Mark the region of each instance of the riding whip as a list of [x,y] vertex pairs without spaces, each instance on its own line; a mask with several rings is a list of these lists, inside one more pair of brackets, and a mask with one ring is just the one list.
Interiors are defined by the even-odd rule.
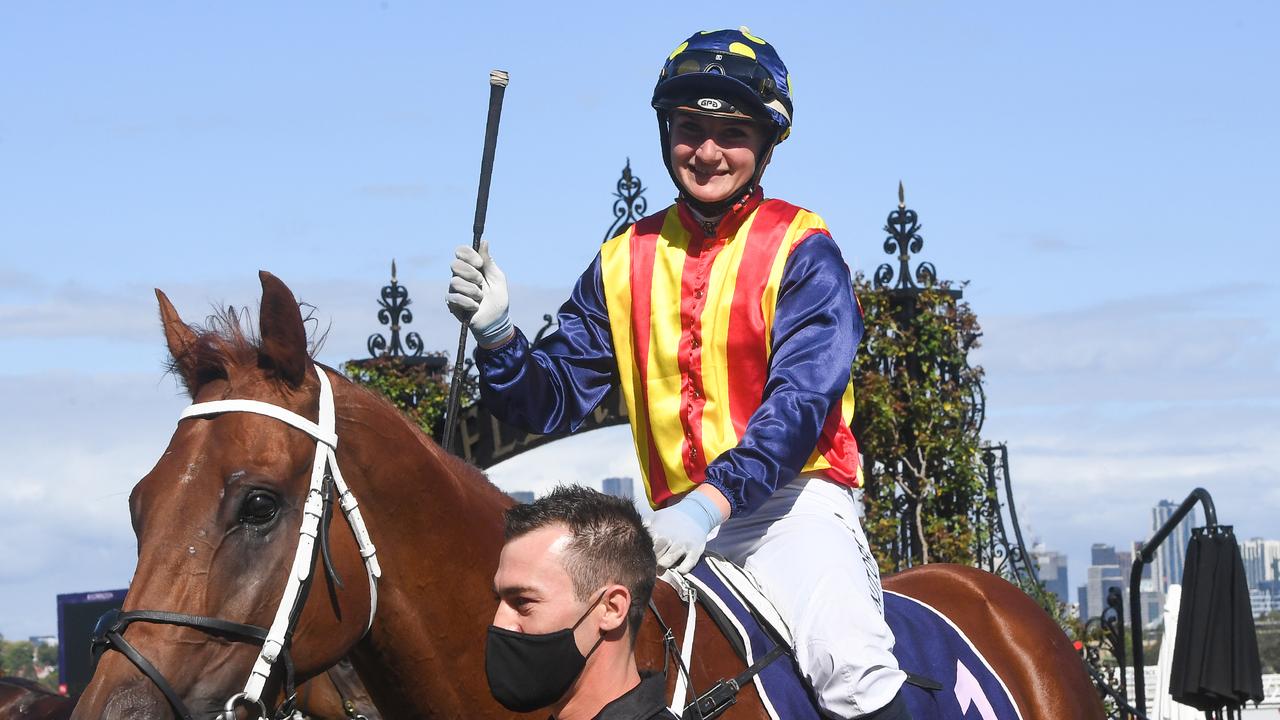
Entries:
[[[504,94],[509,81],[508,72],[500,70],[492,70],[489,77],[490,85],[489,105],[473,229],[473,249],[478,251],[485,223],[497,137]],[[462,321],[445,419],[443,446],[447,452],[450,448],[460,403],[460,393],[464,372],[464,358],[467,340],[467,323]]]

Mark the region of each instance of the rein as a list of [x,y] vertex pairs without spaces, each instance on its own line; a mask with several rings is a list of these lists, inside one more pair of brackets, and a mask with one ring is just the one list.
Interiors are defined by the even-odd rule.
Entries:
[[195,720],[163,675],[122,636],[132,621],[185,626],[247,642],[260,642],[262,647],[243,690],[227,700],[220,720],[235,720],[235,707],[241,703],[256,705],[263,719],[269,717],[261,694],[277,660],[284,664],[286,701],[275,717],[285,717],[292,711],[294,667],[288,648],[304,599],[311,583],[318,534],[327,573],[337,581],[328,557],[327,525],[332,509],[331,485],[358,545],[368,576],[371,605],[365,633],[372,627],[377,605],[377,581],[382,572],[355,497],[343,478],[337,462],[336,414],[331,383],[323,369],[313,364],[320,386],[318,421],[313,422],[289,410],[258,400],[234,399],[191,404],[178,419],[203,418],[234,412],[248,412],[273,418],[309,434],[317,443],[294,561],[270,629],[214,618],[161,611],[113,611],[100,618],[93,640],[95,659],[108,649],[121,652],[161,690],[180,719]]

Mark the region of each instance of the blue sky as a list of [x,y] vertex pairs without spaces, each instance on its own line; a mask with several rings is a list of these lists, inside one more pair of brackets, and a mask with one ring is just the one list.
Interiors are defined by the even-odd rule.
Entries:
[[[1267,83],[1280,61],[1273,35],[1280,11],[1273,3],[810,3],[656,4],[406,3],[4,3],[0,13],[0,399],[0,446],[8,470],[0,485],[0,545],[9,559],[0,570],[0,632],[12,638],[54,630],[53,594],[125,585],[134,559],[124,499],[166,443],[183,400],[162,370],[164,351],[150,288],[164,288],[188,319],[200,319],[215,305],[256,303],[260,267],[281,276],[331,330],[320,359],[330,363],[361,356],[392,257],[417,303],[415,326],[432,348],[449,349],[457,336],[441,300],[452,246],[469,241],[490,68],[510,71],[486,234],[512,282],[513,314],[529,330],[560,303],[610,223],[613,184],[628,157],[655,210],[674,194],[661,165],[648,95],[662,58],[693,30],[743,25],[776,44],[794,76],[797,125],[765,176],[766,191],[823,214],[853,269],[869,272],[883,260],[881,228],[901,180],[924,225],[924,257],[965,288],[986,332],[976,359],[988,370],[988,439],[1008,441],[1022,519],[1052,547],[1070,553],[1072,585],[1081,583],[1090,542],[1124,543],[1147,536],[1151,505],[1204,484],[1242,536],[1280,537],[1280,400],[1276,198],[1280,196],[1280,102]],[[501,485],[591,481],[628,470],[626,432],[609,432],[542,450],[492,474]]]

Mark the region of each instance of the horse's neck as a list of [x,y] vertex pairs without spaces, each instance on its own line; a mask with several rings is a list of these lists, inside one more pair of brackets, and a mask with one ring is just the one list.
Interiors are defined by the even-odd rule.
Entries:
[[353,418],[364,437],[343,438],[340,450],[349,451],[353,467],[365,469],[362,488],[351,482],[377,550],[382,571],[376,620],[368,636],[354,649],[353,660],[380,709],[402,708],[412,717],[484,717],[483,708],[497,708],[488,697],[483,664],[485,632],[495,608],[491,587],[502,542],[503,495],[478,473],[450,460],[400,415],[362,398],[357,411],[368,416]]

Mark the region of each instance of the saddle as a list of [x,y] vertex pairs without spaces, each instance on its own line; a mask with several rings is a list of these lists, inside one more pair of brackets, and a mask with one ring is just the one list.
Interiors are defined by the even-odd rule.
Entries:
[[[823,720],[813,689],[795,660],[791,632],[750,572],[717,555],[708,552],[686,576],[668,570],[660,579],[673,587],[688,609],[683,633],[678,636],[665,624],[652,601],[649,605],[665,635],[668,652],[677,669],[676,684],[669,708],[685,720],[713,720],[733,705],[742,686],[753,682],[770,720]],[[885,591],[885,617],[896,638],[894,653],[907,677],[903,696],[915,720],[1019,720],[1021,715],[1007,688],[964,634],[939,611],[906,595]],[[728,640],[747,669],[700,692],[690,687],[687,669],[692,663],[697,609],[706,613]]]

